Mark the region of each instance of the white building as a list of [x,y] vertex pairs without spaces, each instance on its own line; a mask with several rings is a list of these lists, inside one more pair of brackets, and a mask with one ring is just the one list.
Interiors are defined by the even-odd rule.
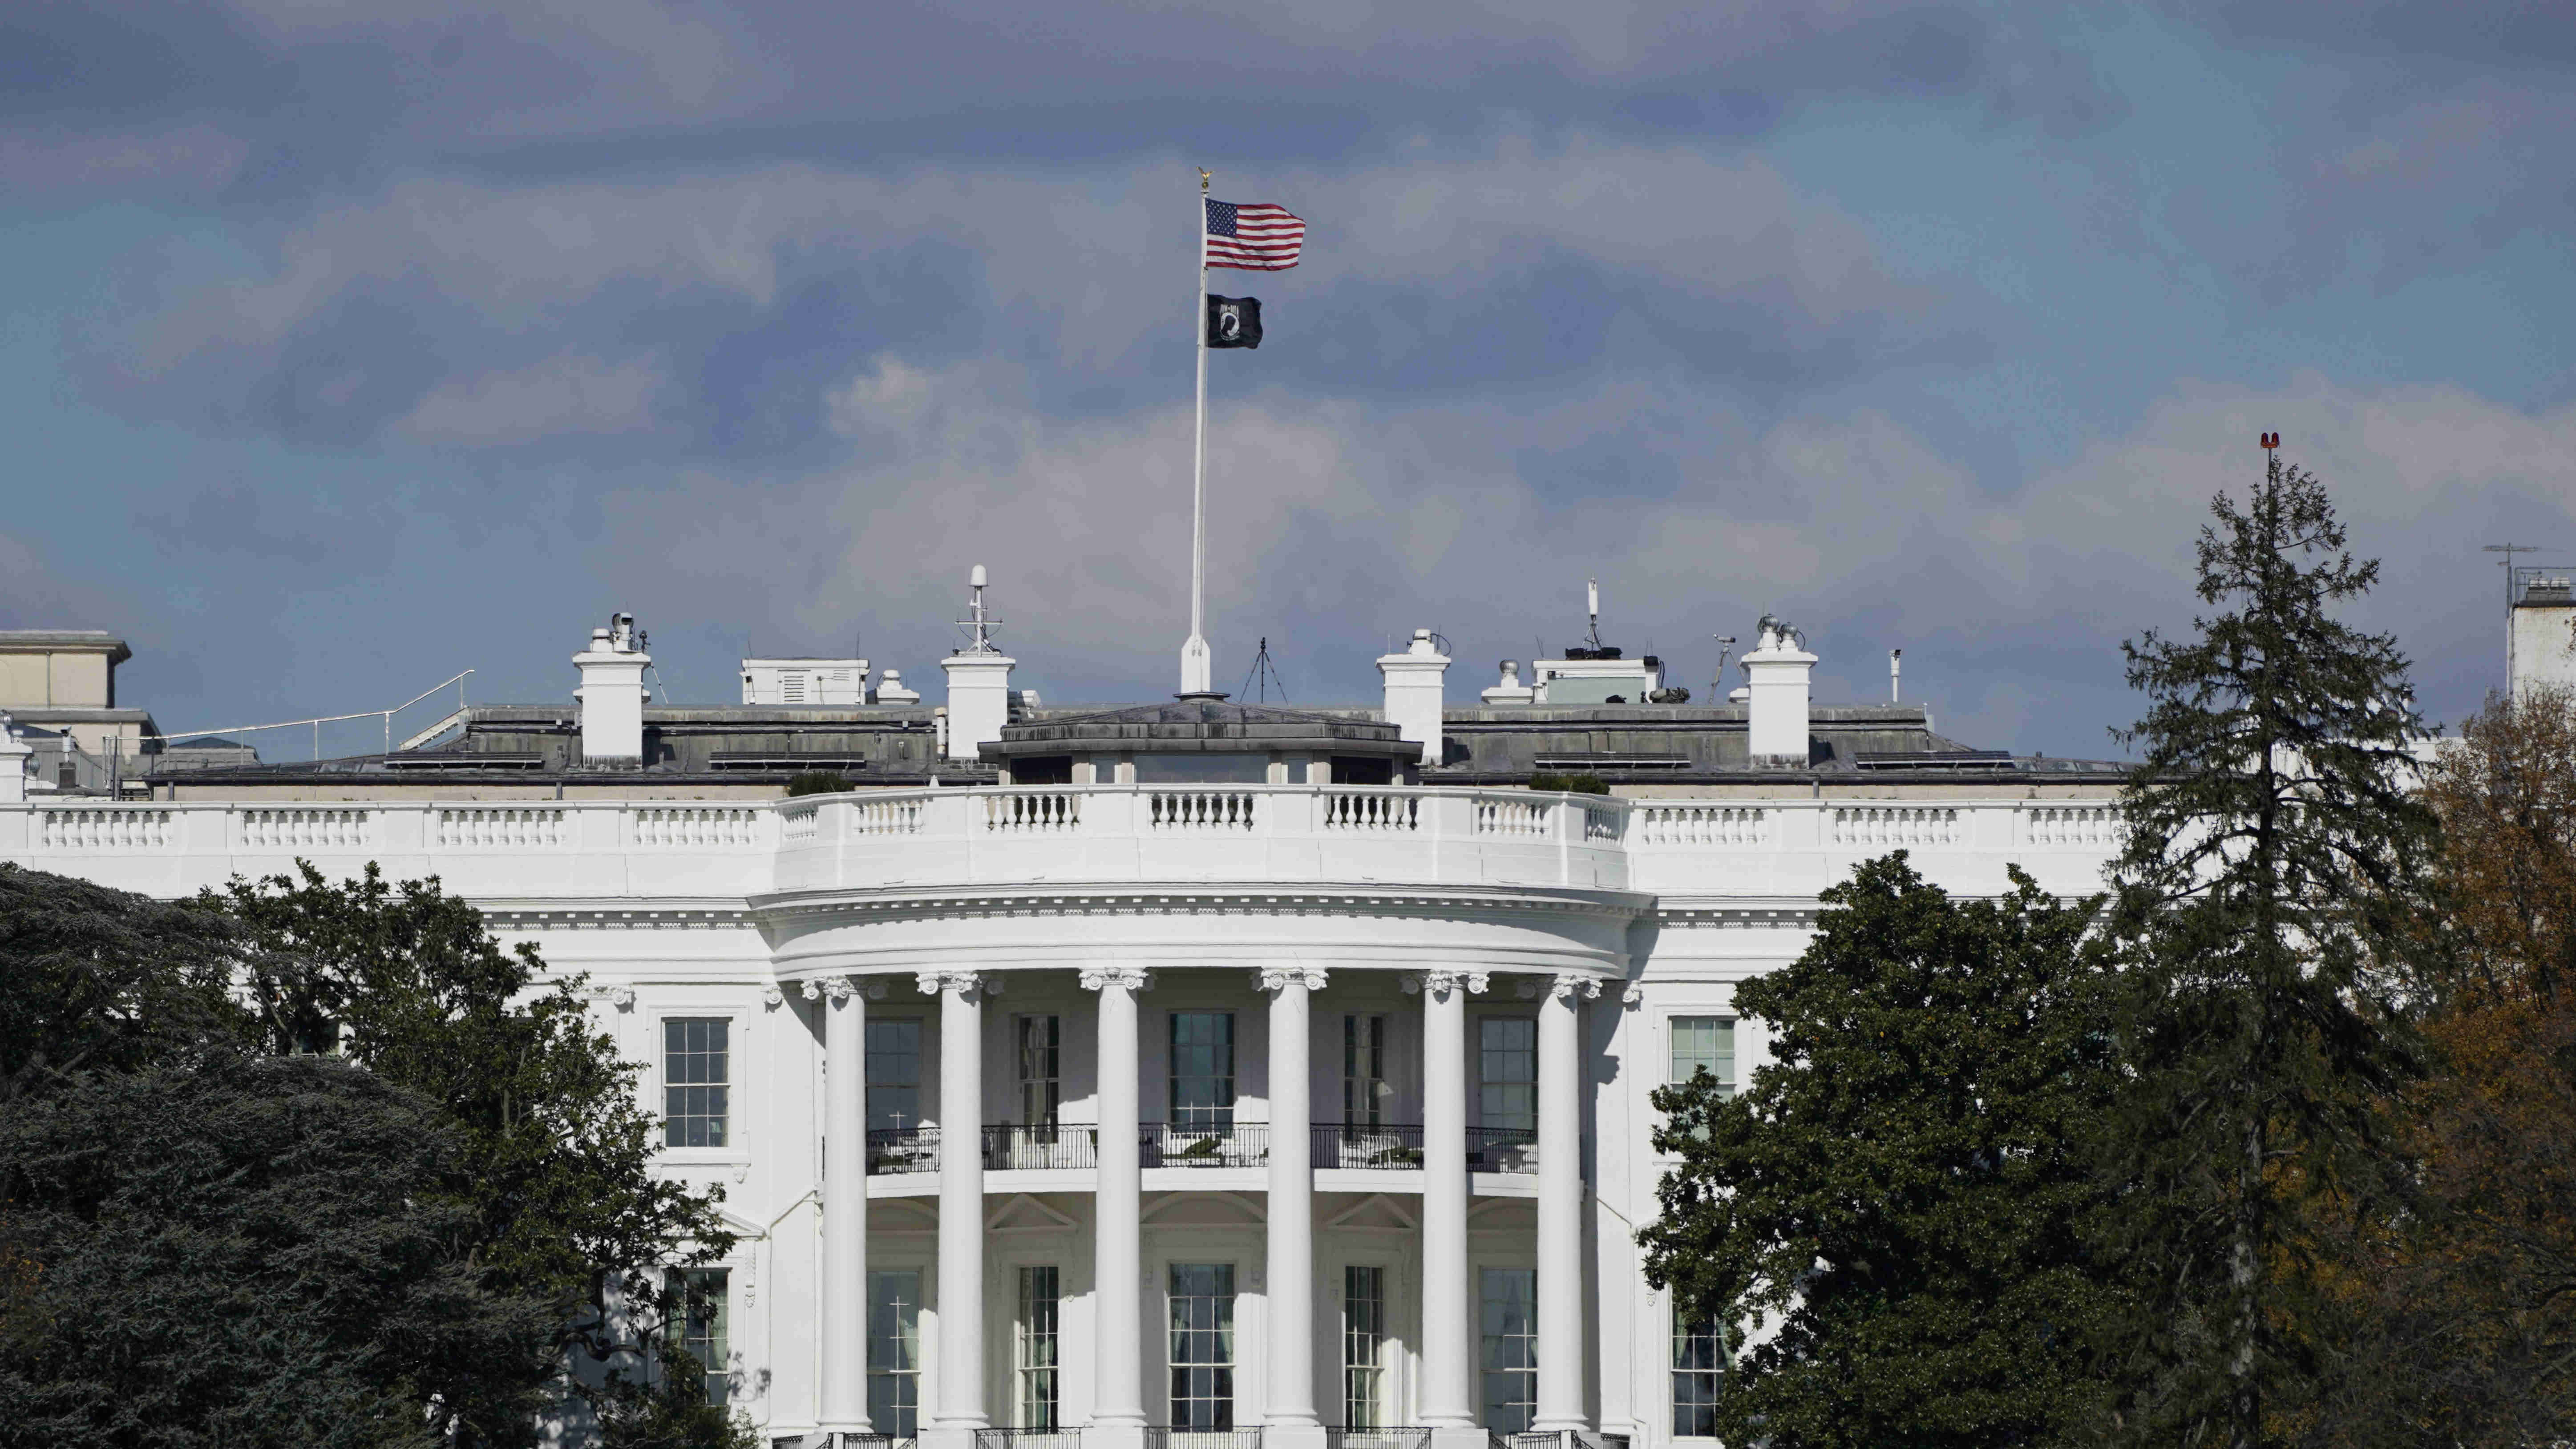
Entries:
[[[558,969],[590,972],[600,1021],[642,1065],[674,1178],[720,1185],[739,1244],[721,1268],[720,1389],[781,1444],[866,1432],[952,1449],[1048,1434],[1085,1449],[1140,1449],[1177,1431],[1258,1431],[1271,1448],[1486,1449],[1488,1431],[1599,1435],[1653,1445],[1698,1437],[1715,1371],[1710,1338],[1643,1285],[1633,1230],[1655,1210],[1649,1091],[1698,1065],[1738,1081],[1766,1052],[1732,991],[1804,948],[1823,888],[1895,846],[1954,892],[1999,893],[2013,861],[2060,893],[2092,890],[2114,843],[2114,767],[1965,750],[1934,735],[1920,707],[1808,705],[1809,652],[1786,628],[1762,639],[1746,704],[1458,702],[1431,634],[1385,658],[1379,707],[1288,711],[1201,698],[1112,710],[1036,709],[983,638],[948,660],[949,705],[859,701],[821,660],[810,703],[784,699],[789,661],[747,662],[745,706],[657,707],[644,698],[642,640],[622,618],[581,651],[579,705],[473,706],[445,744],[354,759],[139,770],[111,792],[29,791],[22,744],[1,740],[0,858],[166,897],[293,863],[439,877]],[[779,799],[785,780],[821,768],[858,782],[847,794]],[[1532,793],[1538,771],[1600,775],[1613,796]]]

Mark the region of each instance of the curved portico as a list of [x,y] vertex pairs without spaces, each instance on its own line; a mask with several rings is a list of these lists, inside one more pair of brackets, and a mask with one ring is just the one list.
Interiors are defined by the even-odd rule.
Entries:
[[[1396,786],[1408,746],[1377,722],[1191,702],[1013,730],[990,753],[1015,774],[1002,789],[819,799],[787,808],[776,889],[748,901],[781,981],[937,1004],[938,1122],[897,1141],[875,1122],[866,1198],[936,1201],[942,1354],[952,1366],[924,1438],[963,1444],[992,1414],[982,1402],[984,1213],[990,1195],[1089,1194],[1096,1326],[1088,1437],[1102,1449],[1141,1445],[1150,1415],[1133,1344],[1144,1337],[1148,1207],[1194,1194],[1258,1211],[1266,1357],[1256,1400],[1273,1449],[1324,1444],[1315,1375],[1318,1198],[1409,1203],[1419,1361],[1409,1418],[1461,1443],[1483,1441],[1474,1410],[1469,1206],[1475,1197],[1534,1199],[1537,1301],[1582,1301],[1579,1003],[1630,974],[1630,934],[1655,903],[1628,888],[1617,834],[1583,798]],[[1021,1098],[996,1115],[980,1062],[986,1043],[1089,1027],[1089,1078]],[[1517,1004],[1502,1040],[1529,1080],[1479,1109],[1470,1091],[1470,1000]],[[1538,1383],[1539,1414],[1555,1429],[1582,1425],[1580,1371]],[[1580,1312],[1541,1319],[1539,1360],[1580,1364]],[[847,1060],[845,1032],[828,1043],[827,1079],[865,1078],[866,1047]],[[826,1213],[825,1233],[866,1235],[865,1211]],[[863,1261],[865,1245],[825,1242],[824,1262]],[[985,1012],[1022,1012],[997,1036]]]

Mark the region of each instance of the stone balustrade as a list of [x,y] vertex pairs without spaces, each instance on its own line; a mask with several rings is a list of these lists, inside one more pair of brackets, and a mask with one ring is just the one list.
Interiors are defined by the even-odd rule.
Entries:
[[373,858],[394,876],[436,875],[473,898],[724,896],[895,886],[979,887],[1051,882],[1160,881],[1602,889],[1703,897],[1810,898],[1860,860],[1901,848],[1935,882],[1974,893],[2003,889],[2005,863],[2020,863],[2052,891],[2093,891],[2122,834],[2114,801],[1644,800],[1457,788],[1206,785],[1144,785],[874,791],[768,802],[519,802],[377,801],[322,804],[37,802],[0,808],[0,857],[160,895],[179,896],[232,875],[273,873],[301,857],[334,874]]

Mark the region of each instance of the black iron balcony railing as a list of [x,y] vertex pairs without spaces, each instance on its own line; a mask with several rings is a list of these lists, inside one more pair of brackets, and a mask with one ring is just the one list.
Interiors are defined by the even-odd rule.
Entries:
[[1180,1429],[1155,1426],[1145,1429],[1146,1449],[1261,1449],[1263,1432],[1260,1427],[1225,1429]]
[[987,1171],[1082,1170],[1097,1168],[1097,1130],[1087,1124],[1002,1124],[983,1127],[982,1162]]
[[[1138,1128],[1140,1166],[1147,1168],[1238,1168],[1268,1165],[1268,1125],[1163,1123]],[[987,1171],[1092,1170],[1098,1168],[1098,1131],[1089,1124],[998,1124],[981,1127],[978,1135],[981,1166]],[[1424,1129],[1418,1124],[1365,1125],[1342,1123],[1310,1127],[1311,1166],[1318,1169],[1419,1170],[1424,1167]],[[941,1161],[941,1130],[935,1126],[872,1130],[867,1135],[867,1174],[878,1176],[937,1172]],[[1466,1160],[1470,1172],[1527,1174],[1537,1172],[1537,1133],[1528,1128],[1466,1128]]]
[[937,1128],[912,1127],[908,1128],[871,1130],[867,1135],[867,1175],[888,1175],[937,1171],[939,1164],[939,1132]]
[[1375,1125],[1340,1123],[1315,1125],[1311,1130],[1312,1165],[1317,1168],[1396,1170],[1417,1170],[1424,1166],[1422,1126],[1415,1124],[1393,1124]]
[[1534,1129],[1505,1127],[1472,1127],[1467,1130],[1467,1154],[1469,1171],[1495,1173],[1534,1173],[1537,1169],[1537,1135]]
[[1146,1168],[1247,1167],[1267,1165],[1267,1134],[1265,1124],[1210,1124],[1168,1123],[1144,1128],[1140,1134],[1141,1165]]
[[1630,1449],[1631,1440],[1629,1435],[1603,1433],[1587,1430],[1559,1430],[1488,1434],[1489,1449]]
[[976,1449],[1079,1449],[1081,1435],[1079,1429],[1067,1427],[1053,1428],[1012,1428],[981,1428],[975,1431]]
[[1327,1449],[1428,1449],[1431,1433],[1429,1427],[1400,1426],[1394,1427],[1360,1428],[1327,1427],[1325,1433]]
[[772,1449],[912,1449],[916,1442],[914,1437],[844,1431],[824,1431],[817,1439],[804,1436],[778,1437],[771,1439]]

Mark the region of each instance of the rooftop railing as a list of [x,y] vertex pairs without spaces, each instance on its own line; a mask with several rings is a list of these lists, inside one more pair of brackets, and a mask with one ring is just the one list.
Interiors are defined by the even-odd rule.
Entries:
[[1431,1433],[1428,1427],[1401,1426],[1393,1427],[1357,1428],[1327,1427],[1325,1433],[1326,1449],[1428,1449]]

